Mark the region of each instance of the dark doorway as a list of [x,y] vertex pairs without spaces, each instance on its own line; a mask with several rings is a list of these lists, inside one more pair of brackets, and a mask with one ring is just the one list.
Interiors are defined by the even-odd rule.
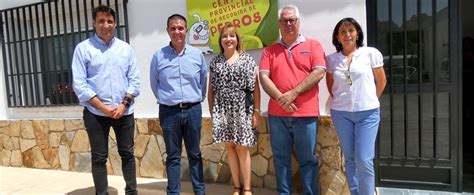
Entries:
[[378,139],[376,163],[377,185],[387,187],[452,191],[461,191],[461,176],[460,137],[461,130],[460,107],[461,78],[460,47],[458,39],[460,25],[459,6],[460,0],[367,0],[368,28],[368,45],[376,47],[384,54],[384,66],[388,81],[384,93],[380,99],[381,103],[381,120]]
[[472,122],[474,118],[474,110],[473,106],[474,94],[471,90],[474,83],[473,74],[474,76],[474,22],[472,19],[474,15],[472,11],[474,8],[474,1],[470,0],[462,0],[462,21],[463,37],[462,43],[463,49],[463,187],[465,192],[474,192],[474,141],[471,140],[474,138],[474,126]]

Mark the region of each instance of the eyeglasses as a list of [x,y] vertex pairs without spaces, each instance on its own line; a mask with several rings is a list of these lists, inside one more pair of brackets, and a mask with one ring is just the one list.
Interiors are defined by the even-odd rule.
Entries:
[[343,73],[346,78],[346,82],[350,87],[352,84],[352,79],[350,75],[350,69],[346,70],[344,70]]
[[298,20],[298,18],[291,18],[289,19],[281,19],[279,20],[280,24],[285,25],[289,23],[292,25],[296,24],[296,23]]

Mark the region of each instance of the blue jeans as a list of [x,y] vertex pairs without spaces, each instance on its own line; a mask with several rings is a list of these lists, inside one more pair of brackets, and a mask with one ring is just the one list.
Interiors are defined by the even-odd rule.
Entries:
[[163,131],[164,139],[166,147],[167,158],[166,159],[166,168],[168,180],[167,193],[170,194],[180,194],[181,186],[181,169],[180,164],[182,149],[182,141],[183,139],[186,148],[194,193],[200,195],[205,193],[205,189],[203,173],[203,165],[201,156],[200,145],[202,118],[202,113],[201,104],[197,104],[189,108],[185,109],[160,105],[159,110],[159,115],[160,125]]
[[343,151],[345,160],[346,174],[351,195],[366,195],[373,194],[375,189],[375,178],[373,162],[375,151],[375,143],[380,121],[380,112],[379,108],[370,110],[355,112],[351,112],[331,110],[331,117],[339,138]]
[[315,152],[316,147],[317,125],[317,117],[287,117],[273,116],[269,115],[270,140],[273,154],[277,183],[277,189],[280,194],[290,195],[292,191],[292,180],[291,161],[293,146],[295,146],[296,156],[299,164],[300,178],[301,182],[302,182],[303,194],[312,195],[318,195],[318,164]]
[[125,190],[127,194],[137,194],[136,171],[134,152],[134,131],[135,123],[133,114],[124,116],[118,119],[95,115],[85,108],[83,112],[83,118],[88,136],[91,149],[91,159],[93,180],[95,186],[96,194],[108,194],[107,190],[108,186],[106,164],[108,156],[108,151],[109,147],[108,144],[110,127],[113,127],[116,136],[118,152],[121,157],[122,165],[122,171],[126,186]]

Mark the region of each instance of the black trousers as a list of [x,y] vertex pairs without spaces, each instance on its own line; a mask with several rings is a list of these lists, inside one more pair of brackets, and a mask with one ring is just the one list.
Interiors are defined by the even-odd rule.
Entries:
[[96,115],[92,113],[85,107],[83,114],[83,117],[89,140],[91,149],[91,157],[93,181],[95,186],[96,194],[108,194],[107,190],[108,185],[106,164],[108,156],[108,144],[110,127],[112,127],[115,132],[119,156],[121,156],[123,176],[126,184],[125,190],[126,194],[137,194],[136,187],[137,187],[136,180],[136,172],[134,152],[134,129],[135,123],[133,114],[124,116],[118,119],[115,119]]

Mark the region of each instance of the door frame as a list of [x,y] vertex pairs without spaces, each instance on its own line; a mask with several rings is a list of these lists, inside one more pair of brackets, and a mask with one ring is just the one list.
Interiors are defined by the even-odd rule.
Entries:
[[[463,127],[462,122],[462,113],[463,109],[462,98],[463,91],[462,90],[462,11],[462,0],[449,0],[449,50],[450,48],[449,57],[451,70],[450,72],[452,91],[450,98],[452,102],[449,109],[450,123],[450,151],[451,161],[450,165],[452,169],[450,176],[451,183],[446,186],[434,186],[427,184],[425,185],[421,183],[414,184],[410,182],[398,181],[385,182],[381,181],[380,174],[376,173],[376,182],[378,186],[408,188],[437,190],[454,191],[461,192],[463,188],[462,186],[463,168],[463,158],[462,154],[463,150],[462,135]],[[366,0],[367,28],[367,46],[375,46],[377,38],[376,26],[377,20],[377,0]],[[376,170],[378,170],[379,164],[379,152],[376,153],[375,164]],[[437,0],[432,0],[434,4]]]

